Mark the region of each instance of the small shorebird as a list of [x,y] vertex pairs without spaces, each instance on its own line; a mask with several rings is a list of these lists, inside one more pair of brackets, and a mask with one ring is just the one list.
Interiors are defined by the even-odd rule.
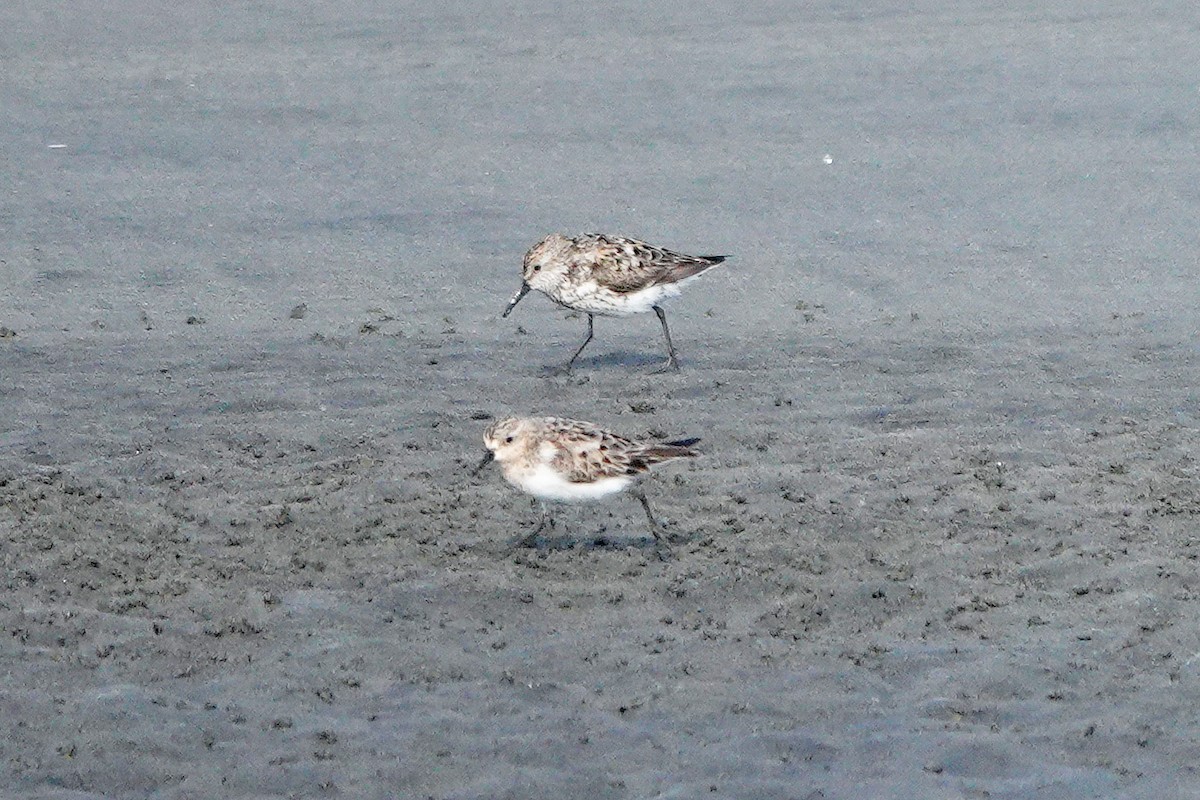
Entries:
[[553,233],[533,246],[524,256],[523,283],[502,314],[505,318],[530,289],[540,290],[558,304],[588,314],[588,335],[563,370],[567,373],[593,337],[594,315],[621,317],[653,310],[661,322],[668,353],[668,361],[664,369],[678,370],[678,363],[661,301],[679,294],[682,286],[712,267],[723,262],[729,256],[692,256],[677,253],[629,238],[599,234],[584,234],[573,238]]
[[638,480],[654,464],[674,459],[700,455],[691,447],[700,439],[694,438],[668,442],[636,441],[604,430],[591,423],[552,417],[538,418],[507,418],[496,421],[484,433],[484,443],[488,451],[472,474],[476,474],[493,459],[500,464],[507,482],[540,500],[542,517],[536,529],[517,542],[528,547],[547,525],[555,525],[545,501],[571,502],[603,499],[627,489],[639,500],[649,521],[652,535],[661,545],[663,541],[658,524]]

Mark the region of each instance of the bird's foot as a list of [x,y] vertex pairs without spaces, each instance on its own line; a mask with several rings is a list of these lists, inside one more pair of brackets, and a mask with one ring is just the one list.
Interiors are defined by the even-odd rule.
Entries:
[[656,559],[661,562],[667,562],[673,554],[672,549],[669,544],[665,539],[656,537],[653,553]]
[[651,373],[656,375],[661,374],[674,373],[678,373],[680,369],[678,362],[673,358],[671,358],[661,367],[655,370]]
[[529,533],[518,536],[511,540],[508,549],[513,552],[523,549],[535,547],[541,528]]

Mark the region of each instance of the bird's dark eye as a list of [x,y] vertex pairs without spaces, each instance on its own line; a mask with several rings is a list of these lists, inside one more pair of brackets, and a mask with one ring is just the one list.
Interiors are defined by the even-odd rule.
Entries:
[[505,439],[506,444],[507,443],[512,443],[515,439],[511,436],[510,436]]
[[541,265],[534,265],[533,267],[533,271],[536,272],[540,271],[541,267]]

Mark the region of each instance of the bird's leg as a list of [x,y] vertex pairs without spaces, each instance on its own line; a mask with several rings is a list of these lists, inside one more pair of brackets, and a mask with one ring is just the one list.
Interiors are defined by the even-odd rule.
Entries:
[[632,490],[634,495],[641,503],[646,513],[650,526],[651,532],[655,540],[655,554],[660,561],[667,561],[671,553],[668,541],[664,536],[660,534],[659,525],[652,512],[648,501],[643,489],[639,487]]
[[539,501],[541,512],[541,518],[536,528],[529,533],[515,540],[513,544],[514,547],[532,547],[538,535],[547,527],[553,528],[556,525],[554,519],[545,503]]
[[662,538],[659,530],[660,526],[654,516],[644,491],[641,487],[635,487],[631,492],[640,502],[645,512],[650,525],[651,532],[655,539],[661,542]]
[[668,363],[658,372],[675,371],[679,371],[679,366],[667,323],[664,310],[659,306],[655,305],[653,308],[661,323],[668,352]]
[[593,315],[588,313],[588,331],[587,336],[569,361],[562,370],[563,373],[569,373],[573,365],[576,360],[593,338]]

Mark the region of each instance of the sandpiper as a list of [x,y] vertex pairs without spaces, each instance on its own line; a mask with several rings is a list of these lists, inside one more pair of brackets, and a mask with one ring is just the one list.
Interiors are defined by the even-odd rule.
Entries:
[[700,455],[691,447],[700,440],[693,438],[663,442],[630,439],[602,429],[592,423],[554,417],[532,418],[509,418],[496,421],[484,433],[484,443],[488,451],[475,470],[474,475],[493,459],[500,464],[507,482],[540,500],[542,516],[537,528],[517,542],[529,546],[545,527],[554,523],[545,501],[567,502],[600,500],[628,489],[643,505],[653,537],[661,544],[664,539],[639,480],[655,463]]
[[585,234],[572,238],[559,234],[551,234],[534,245],[524,257],[523,283],[502,314],[505,318],[531,289],[537,289],[559,304],[588,314],[588,335],[564,368],[567,373],[592,338],[594,315],[621,317],[653,310],[661,322],[669,358],[664,369],[678,370],[678,362],[661,302],[677,295],[684,284],[725,260],[729,256],[693,256],[681,254],[629,238],[599,234]]

